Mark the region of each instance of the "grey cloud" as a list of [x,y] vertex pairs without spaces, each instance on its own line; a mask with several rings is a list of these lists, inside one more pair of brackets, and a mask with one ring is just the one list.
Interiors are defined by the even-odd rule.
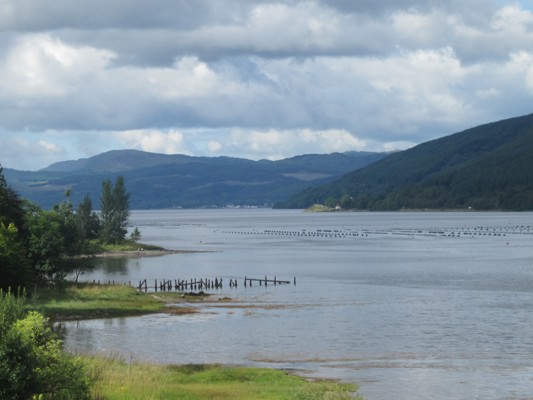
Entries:
[[435,10],[441,10],[447,13],[460,16],[466,19],[471,23],[485,21],[489,18],[497,6],[496,2],[491,0],[385,0],[381,1],[367,0],[318,0],[323,4],[327,6],[347,13],[366,14],[375,17],[380,17],[400,11],[410,10],[425,13]]
[[[136,65],[143,66],[172,65],[176,58],[189,55],[195,55],[206,61],[216,61],[227,57],[254,56],[269,58],[336,56],[387,56],[399,47],[409,49],[452,46],[465,62],[506,57],[510,51],[531,47],[530,34],[516,38],[509,34],[492,34],[489,24],[495,10],[495,2],[484,0],[451,0],[447,1],[397,0],[382,1],[360,0],[356,1],[336,0],[274,2],[270,1],[156,0],[149,2],[141,0],[93,0],[43,2],[38,0],[13,0],[2,3],[5,9],[0,15],[0,26],[6,30],[51,32],[66,42],[79,46],[87,45],[116,52],[116,65]],[[415,26],[399,31],[392,25],[394,17],[405,12],[431,19],[431,25],[418,33]],[[264,11],[269,8],[286,7],[288,15],[264,15],[264,20],[258,20],[259,10]],[[309,27],[313,24],[322,24],[321,30],[314,33]],[[488,43],[486,33],[493,39]],[[276,17],[285,18],[276,22]]]
[[169,27],[176,29],[191,29],[219,18],[219,15],[212,14],[218,10],[207,0],[153,0],[149,1],[139,0],[80,0],[76,1],[64,0],[55,0],[51,2],[46,2],[38,0],[6,0],[0,6],[3,16],[0,17],[0,29],[6,30],[29,31],[44,31],[68,29],[90,30],[107,29],[147,29]]
[[533,30],[525,23],[523,30],[511,25],[493,26],[495,4],[485,0],[419,1],[415,0],[363,1],[322,0],[274,2],[270,1],[158,0],[118,0],[70,1],[9,0],[0,3],[0,120],[0,127],[10,130],[119,131],[137,129],[274,129],[344,130],[370,142],[419,142],[484,122],[529,112],[533,88],[533,70],[527,70],[529,59],[509,65],[513,52],[533,53]]
[[[160,27],[146,30],[136,29],[118,29],[82,30],[66,29],[54,33],[65,41],[79,45],[88,44],[100,48],[110,49],[118,55],[116,62],[123,65],[171,65],[175,59],[185,55],[195,55],[206,61],[216,61],[227,57],[254,56],[272,58],[363,55],[364,56],[386,54],[395,49],[395,35],[388,25],[364,16],[346,16],[330,12],[320,14],[321,10],[311,3],[303,3],[303,7],[295,10],[286,10],[290,13],[282,16],[283,21],[269,21],[268,16],[262,21],[252,20],[248,13],[229,21],[218,21],[186,30],[169,27]],[[318,22],[323,25],[323,31],[312,32],[309,25]]]
[[351,0],[320,0],[320,2],[328,6],[339,10],[343,12],[354,13],[360,13],[378,16],[396,11],[397,10],[409,8],[415,8],[422,11],[426,11],[430,9],[433,2],[425,0],[392,0],[386,1],[364,0],[359,0],[355,1]]

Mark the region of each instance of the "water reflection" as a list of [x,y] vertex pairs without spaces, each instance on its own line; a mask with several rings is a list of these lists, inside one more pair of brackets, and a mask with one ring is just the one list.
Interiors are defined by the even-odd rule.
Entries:
[[126,258],[120,258],[106,258],[100,261],[99,263],[101,270],[107,274],[111,274],[120,276],[124,276],[128,275],[128,269],[130,262],[130,260]]

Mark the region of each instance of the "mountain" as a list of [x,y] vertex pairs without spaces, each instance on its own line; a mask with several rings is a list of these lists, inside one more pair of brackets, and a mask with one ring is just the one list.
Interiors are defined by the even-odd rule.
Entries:
[[131,195],[130,201],[132,209],[168,208],[177,207],[220,207],[230,205],[270,206],[275,202],[283,200],[307,187],[326,183],[338,178],[347,172],[358,169],[384,157],[384,153],[357,152],[304,155],[277,161],[262,160],[254,161],[246,159],[226,157],[194,157],[183,155],[169,155],[130,150],[118,150],[104,153],[90,158],[60,162],[35,172],[4,169],[6,180],[20,195],[48,209],[63,200],[65,189],[72,189],[72,200],[76,205],[87,192],[93,201],[93,207],[97,209],[103,180],[113,180],[120,175],[124,176],[127,188]]
[[166,165],[175,164],[185,164],[191,161],[194,157],[179,154],[175,155],[171,155],[152,153],[135,150],[117,150],[104,153],[88,158],[76,160],[71,160],[55,163],[41,170],[41,172],[63,172],[70,173],[74,172],[89,173],[122,172],[141,168]]
[[342,201],[351,208],[377,210],[422,209],[533,210],[533,114],[504,120],[483,125],[425,143],[404,151],[392,154],[364,168],[347,174],[339,179],[328,184],[307,189],[275,205],[279,208],[305,208],[317,202],[325,202],[327,198]]

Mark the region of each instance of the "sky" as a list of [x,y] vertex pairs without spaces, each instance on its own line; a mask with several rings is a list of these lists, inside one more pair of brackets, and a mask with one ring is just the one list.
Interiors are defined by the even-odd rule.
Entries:
[[533,1],[477,0],[286,0],[0,0],[0,164],[7,169],[36,170],[58,161],[84,158],[115,149],[134,149],[160,153],[276,160],[301,154],[352,151],[390,151],[401,150],[478,125],[533,112]]

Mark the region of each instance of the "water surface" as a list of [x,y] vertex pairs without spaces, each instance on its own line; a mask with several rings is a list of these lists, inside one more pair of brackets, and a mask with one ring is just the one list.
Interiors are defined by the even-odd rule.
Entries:
[[[130,220],[143,234],[143,241],[173,249],[200,250],[206,252],[116,260],[101,260],[99,267],[81,278],[86,279],[126,281],[223,277],[226,286],[215,293],[214,300],[227,296],[248,307],[218,307],[214,304],[193,315],[175,316],[160,314],[138,317],[85,321],[69,324],[65,345],[79,350],[119,352],[126,356],[164,363],[210,363],[241,364],[299,370],[302,375],[336,378],[360,384],[360,393],[370,400],[407,399],[533,399],[533,213],[310,213],[282,210],[178,210],[135,212]],[[258,278],[266,276],[282,279],[297,278],[297,285],[243,287],[243,276]],[[229,278],[239,280],[239,288],[228,288]]]

